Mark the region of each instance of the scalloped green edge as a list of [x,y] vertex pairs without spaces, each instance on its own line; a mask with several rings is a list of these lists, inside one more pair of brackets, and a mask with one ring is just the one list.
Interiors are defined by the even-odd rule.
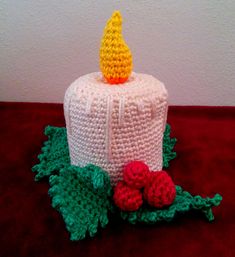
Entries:
[[168,169],[170,161],[177,157],[176,151],[175,153],[173,150],[173,149],[177,141],[177,139],[175,138],[171,138],[170,136],[171,130],[171,126],[168,124],[166,124],[166,127],[164,132],[163,143],[163,167]]
[[51,175],[58,173],[58,171],[62,168],[70,166],[70,162],[69,151],[67,140],[66,128],[55,127],[51,126],[47,126],[45,129],[44,133],[47,137],[48,135],[48,140],[43,143],[43,147],[41,149],[41,153],[38,155],[39,163],[35,165],[32,167],[32,171],[36,173],[35,180],[37,181],[43,178],[44,177],[48,177]]
[[[97,175],[101,170],[98,166],[93,177],[89,171],[89,167],[94,170],[94,165],[89,165],[83,168],[71,166],[70,163],[66,129],[57,127],[47,126],[44,134],[48,136],[48,141],[44,142],[42,149],[42,153],[38,156],[40,163],[33,167],[32,171],[37,173],[34,180],[39,180],[44,177],[50,177],[49,181],[51,186],[49,193],[52,198],[52,206],[60,212],[64,219],[68,231],[70,232],[71,240],[79,240],[84,238],[88,235],[93,237],[97,232],[98,226],[105,227],[108,223],[108,211],[119,212],[121,218],[133,224],[140,223],[154,224],[163,221],[171,221],[177,214],[184,213],[190,210],[199,210],[203,212],[208,220],[212,221],[214,218],[211,207],[220,205],[222,198],[218,193],[213,198],[197,196],[192,196],[189,192],[183,191],[180,186],[176,186],[177,195],[173,204],[167,208],[163,209],[155,209],[145,205],[135,212],[124,212],[119,210],[114,206],[111,198],[112,192],[110,182],[104,188],[104,176]],[[69,212],[68,204],[72,201],[64,195],[65,189],[72,194],[77,190],[72,189],[67,179],[68,174],[77,172],[79,181],[83,181],[78,188],[81,188],[81,185],[88,188],[88,192],[96,192],[101,188],[105,189],[102,194],[102,198],[107,200],[102,213],[97,213],[98,217],[98,222],[96,221],[91,224],[89,218],[85,223],[81,220],[77,220],[77,213],[83,212],[76,204],[76,200],[73,204],[72,208]],[[177,140],[174,138],[170,138],[170,133],[171,129],[168,123],[164,132],[163,149],[163,165],[165,168],[169,167],[169,162],[176,157],[176,153],[172,151]]]
[[221,195],[217,194],[212,198],[207,197],[203,199],[200,195],[193,196],[188,192],[183,190],[180,186],[176,186],[176,196],[175,200],[173,204],[166,208],[162,209],[157,209],[149,206],[141,207],[138,211],[132,212],[128,212],[120,211],[120,215],[122,219],[126,220],[132,224],[142,223],[149,224],[154,224],[162,221],[166,221],[168,222],[172,220],[177,214],[181,214],[186,212],[190,210],[199,210],[203,212],[208,220],[212,221],[214,218],[212,211],[212,206],[218,206],[222,199]]
[[84,239],[88,234],[91,238],[97,233],[99,226],[103,228],[109,223],[108,214],[113,207],[111,199],[112,192],[109,175],[100,168],[94,165],[88,165],[83,168],[72,166],[61,169],[58,175],[51,175],[49,180],[51,187],[49,190],[49,194],[52,199],[52,207],[60,212],[64,220],[66,227],[70,234],[70,239],[73,241]]

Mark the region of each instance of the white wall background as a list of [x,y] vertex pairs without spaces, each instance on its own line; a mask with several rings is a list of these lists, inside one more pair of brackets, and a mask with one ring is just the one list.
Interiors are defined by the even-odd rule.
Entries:
[[98,58],[100,40],[106,21],[115,9],[120,9],[123,16],[123,30],[124,36],[133,53],[135,71],[152,74],[165,83],[170,95],[170,103],[176,105],[235,105],[235,0],[221,0],[115,0],[0,0],[0,100],[5,101],[62,102],[65,91],[69,84],[79,76],[99,69]]

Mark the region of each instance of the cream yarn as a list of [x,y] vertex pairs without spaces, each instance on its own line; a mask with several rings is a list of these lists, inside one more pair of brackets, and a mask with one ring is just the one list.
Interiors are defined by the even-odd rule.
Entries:
[[105,170],[110,174],[112,185],[116,184],[118,180],[122,180],[122,169],[124,165],[133,160],[140,160],[146,163],[151,170],[162,170],[162,146],[163,134],[165,127],[167,115],[167,101],[168,95],[163,83],[162,83],[152,76],[133,72],[127,82],[117,85],[112,85],[108,84],[104,81],[100,72],[88,74],[79,78],[67,89],[64,100],[64,111],[66,123],[71,163],[82,167],[90,163],[99,166]]

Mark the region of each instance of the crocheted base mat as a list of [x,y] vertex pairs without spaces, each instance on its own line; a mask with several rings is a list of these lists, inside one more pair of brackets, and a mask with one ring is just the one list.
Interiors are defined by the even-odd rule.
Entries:
[[[178,186],[176,186],[177,195],[173,204],[167,208],[162,209],[158,209],[145,205],[135,212],[124,212],[115,207],[112,200],[112,190],[108,174],[100,168],[91,164],[83,168],[70,165],[69,153],[65,128],[61,128],[49,126],[44,129],[48,139],[42,148],[42,153],[38,157],[40,163],[36,165],[31,169],[37,173],[34,180],[39,180],[44,177],[49,177],[49,181],[50,185],[49,194],[52,198],[52,206],[60,212],[63,218],[70,235],[71,240],[80,240],[84,238],[88,235],[92,237],[96,234],[99,226],[104,227],[108,224],[108,215],[114,213],[119,214],[121,218],[133,224],[142,223],[154,224],[161,221],[170,221],[178,214],[191,210],[199,210],[204,213],[209,221],[213,220],[212,207],[220,204],[222,198],[218,193],[212,198],[203,198],[199,196],[193,196]],[[168,167],[170,161],[176,157],[176,153],[172,151],[177,139],[170,138],[170,127],[168,124],[164,133],[163,152],[163,159],[164,167]]]

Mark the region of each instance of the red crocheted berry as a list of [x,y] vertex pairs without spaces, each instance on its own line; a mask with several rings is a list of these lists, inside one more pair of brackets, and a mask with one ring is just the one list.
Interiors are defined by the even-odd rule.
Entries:
[[125,166],[123,170],[123,178],[127,185],[128,185],[131,187],[139,189],[145,186],[147,182],[148,178],[150,172],[148,166],[144,163],[140,161],[132,161]]
[[141,192],[137,189],[131,188],[122,181],[119,181],[114,189],[114,193],[113,198],[115,203],[121,210],[126,211],[135,211],[139,209],[143,202],[142,196]]
[[160,208],[171,205],[173,202],[176,196],[176,191],[175,186],[170,176],[164,171],[159,171],[155,172],[151,172],[148,183],[144,189],[144,198],[147,200],[148,204],[154,207]]

